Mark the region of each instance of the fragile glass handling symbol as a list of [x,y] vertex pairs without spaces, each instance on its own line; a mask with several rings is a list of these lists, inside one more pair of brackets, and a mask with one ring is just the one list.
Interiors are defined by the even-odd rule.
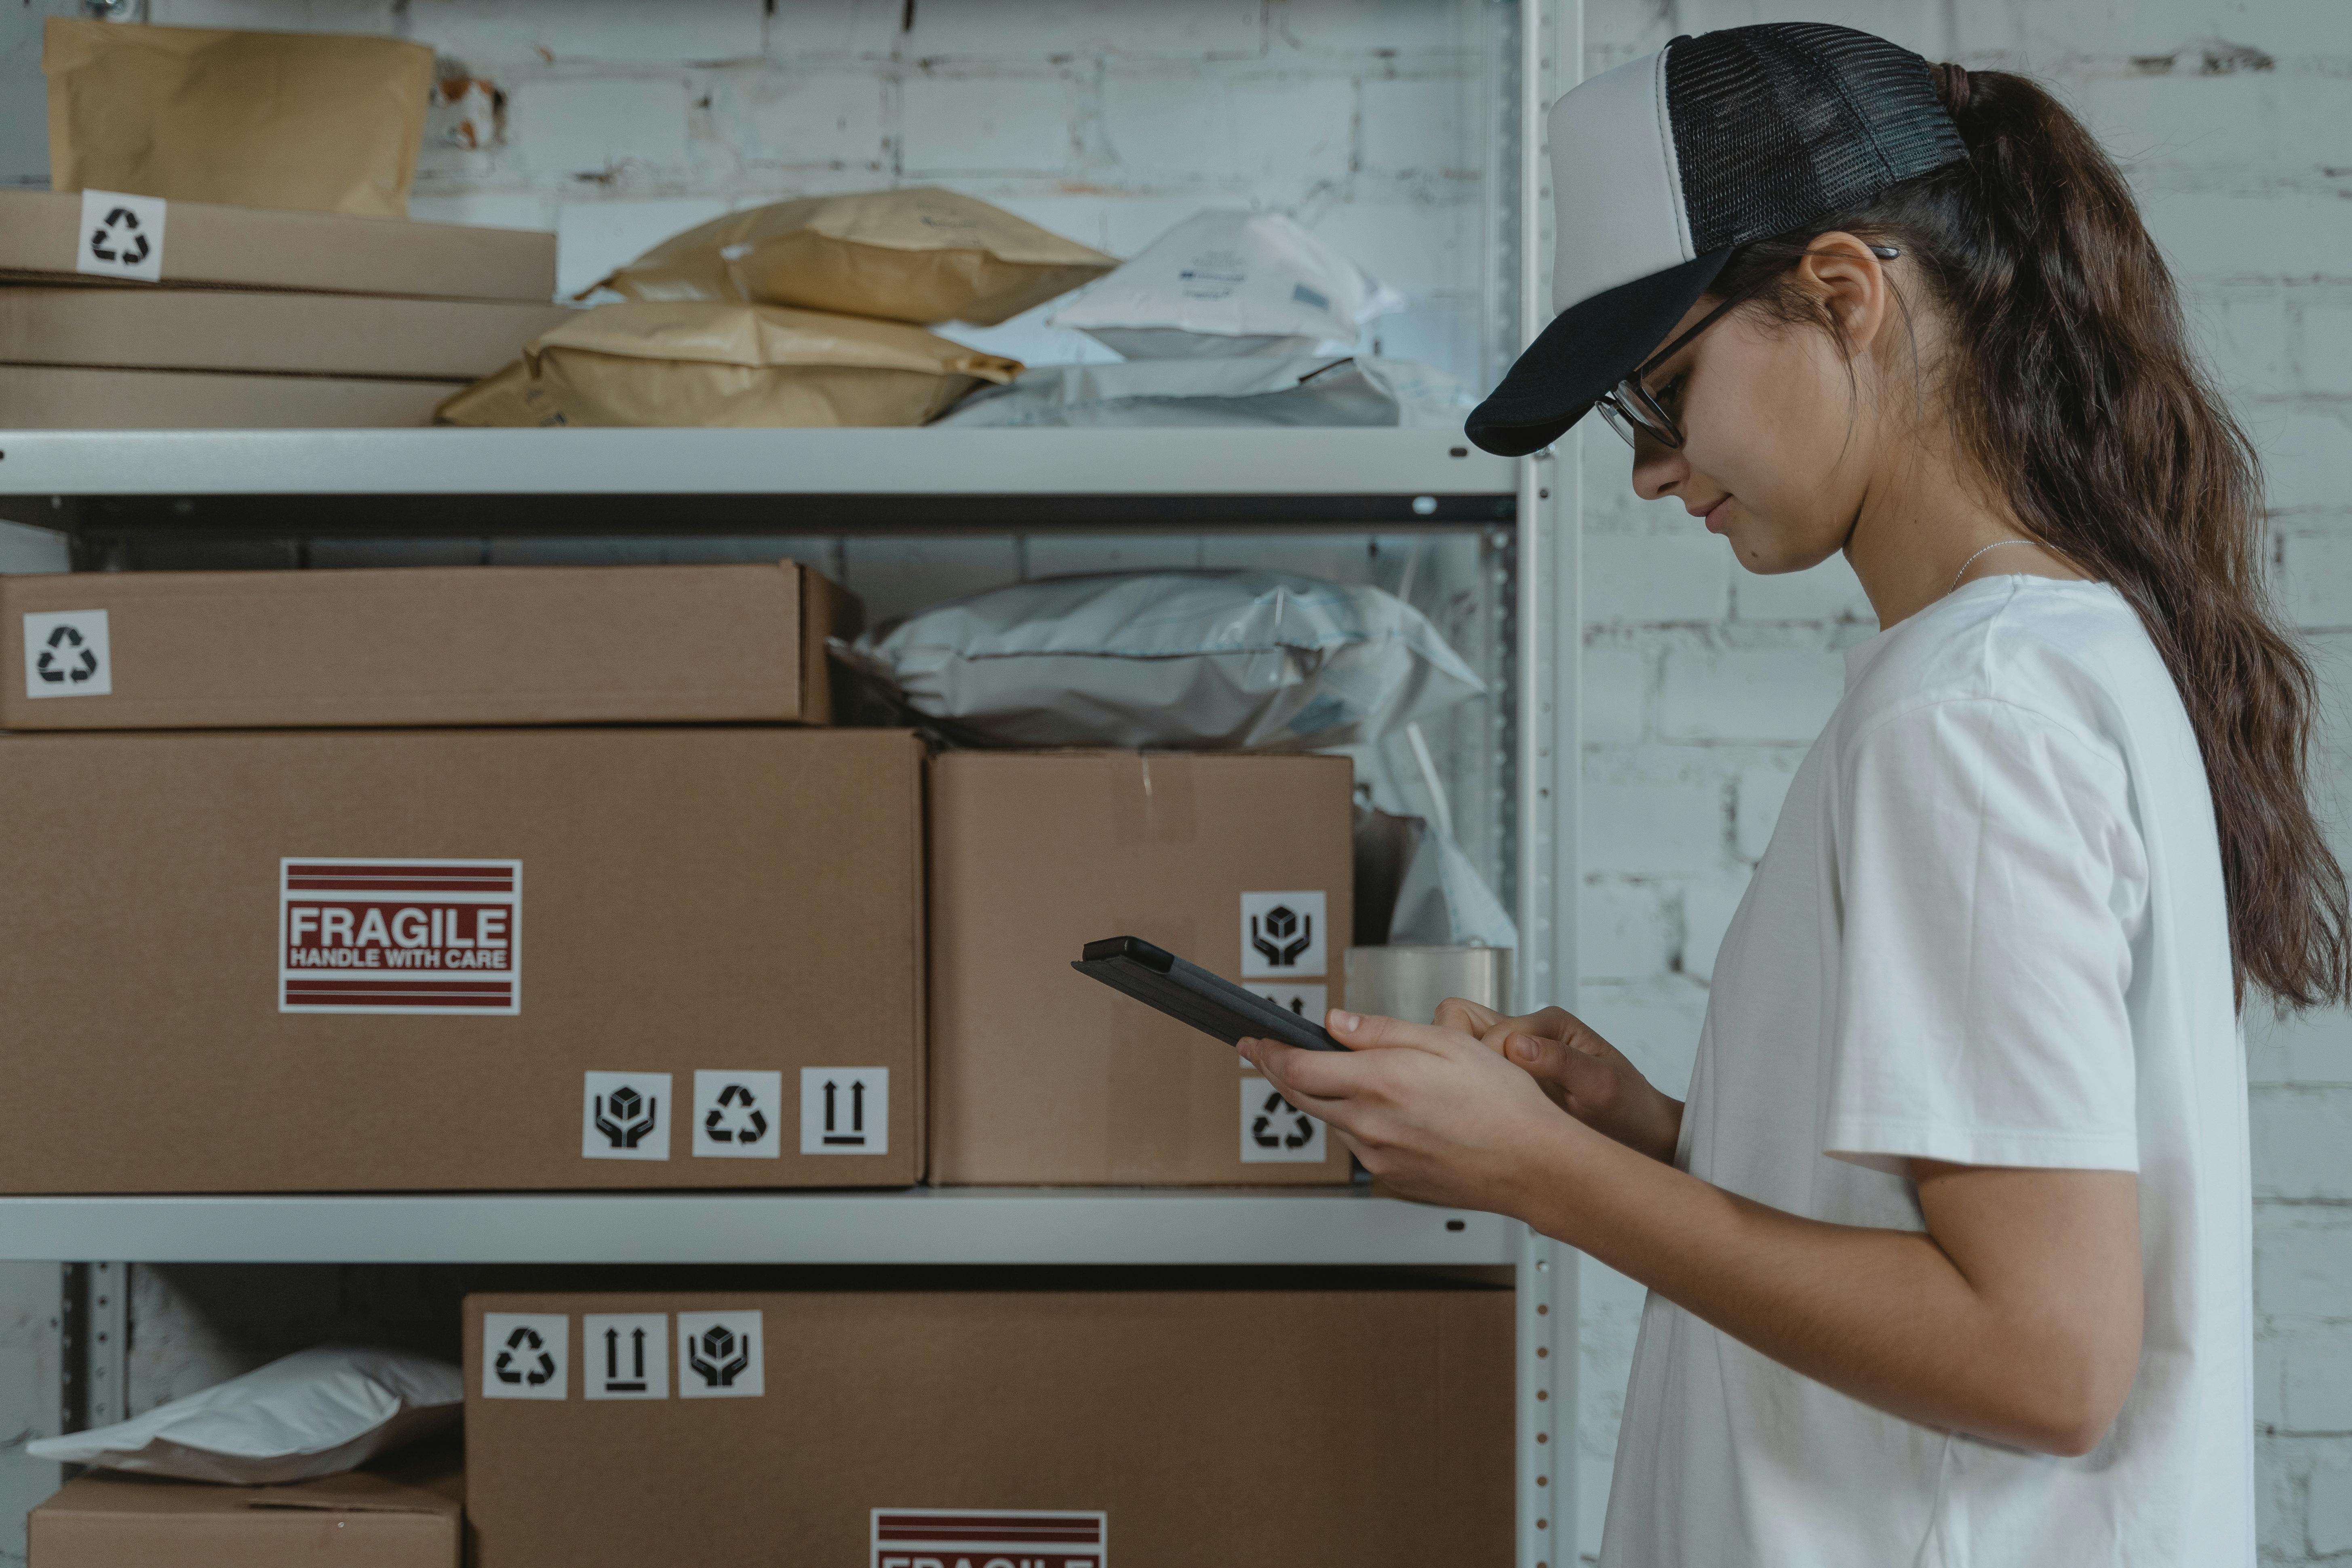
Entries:
[[824,1100],[823,1143],[834,1146],[863,1146],[867,1141],[864,1123],[866,1086],[862,1080],[853,1080],[850,1086],[850,1119],[847,1131],[837,1131],[838,1085],[829,1079],[823,1087]]
[[1263,915],[1250,916],[1250,939],[1253,946],[1269,966],[1285,968],[1294,966],[1313,942],[1313,915],[1301,916],[1287,906],[1277,904]]
[[[494,1363],[493,1374],[502,1383],[509,1384],[524,1384],[535,1387],[547,1384],[557,1373],[557,1365],[539,1333],[527,1325],[513,1330]],[[537,1352],[536,1362],[517,1365],[518,1353],[527,1355],[531,1352]]]
[[715,1324],[688,1342],[688,1364],[703,1379],[706,1387],[731,1387],[740,1374],[751,1365],[751,1342],[747,1336],[740,1337],[722,1324]]
[[[79,684],[89,680],[99,670],[99,660],[95,650],[87,646],[82,634],[72,626],[60,625],[51,632],[36,663],[36,672],[43,681],[53,684],[68,683]],[[76,649],[79,651],[78,659],[73,656]]]
[[656,1123],[658,1099],[642,1096],[636,1089],[624,1085],[607,1096],[598,1095],[593,1099],[593,1123],[613,1148],[635,1150]]
[[646,1330],[641,1326],[631,1331],[633,1381],[623,1381],[620,1332],[616,1328],[608,1327],[604,1331],[606,1356],[606,1371],[604,1387],[611,1392],[645,1392],[647,1387],[646,1366]]
[[[1313,1128],[1309,1117],[1290,1105],[1279,1092],[1270,1092],[1252,1123],[1251,1135],[1257,1146],[1267,1149],[1285,1148],[1296,1150],[1306,1147],[1312,1141]],[[1277,1119],[1286,1114],[1289,1121],[1287,1130],[1277,1124]]]

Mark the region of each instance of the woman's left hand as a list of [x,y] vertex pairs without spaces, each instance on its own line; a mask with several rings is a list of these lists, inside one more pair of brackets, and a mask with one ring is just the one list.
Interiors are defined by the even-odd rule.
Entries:
[[1244,1040],[1239,1048],[1297,1109],[1328,1122],[1371,1173],[1401,1195],[1436,1204],[1509,1214],[1528,1194],[1530,1171],[1551,1151],[1593,1134],[1555,1106],[1534,1079],[1475,1037],[1455,1030],[1333,1010],[1326,1026],[1349,1054],[1304,1050],[1263,1038]]

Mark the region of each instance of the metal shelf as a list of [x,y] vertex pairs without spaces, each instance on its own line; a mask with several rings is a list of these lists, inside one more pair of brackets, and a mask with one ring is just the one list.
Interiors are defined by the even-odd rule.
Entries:
[[1521,1259],[1523,1226],[1492,1215],[1429,1207],[1344,1189],[1222,1192],[1194,1190],[919,1188],[883,1193],[595,1194],[15,1197],[0,1199],[0,1258],[39,1261],[100,1258],[134,1262],[557,1263],[1514,1265]]

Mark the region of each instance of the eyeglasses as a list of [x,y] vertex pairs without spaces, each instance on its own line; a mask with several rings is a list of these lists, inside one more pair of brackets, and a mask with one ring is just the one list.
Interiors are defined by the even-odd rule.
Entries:
[[[1614,388],[1601,395],[1595,404],[1604,421],[1631,447],[1638,448],[1637,436],[1645,435],[1670,449],[1679,449],[1685,440],[1674,416],[1646,384],[1646,377],[1738,306],[1746,302],[1778,279],[1776,274],[1769,274],[1729,297],[1618,383]],[[1895,246],[1873,245],[1868,247],[1881,260],[1893,260],[1902,253]]]

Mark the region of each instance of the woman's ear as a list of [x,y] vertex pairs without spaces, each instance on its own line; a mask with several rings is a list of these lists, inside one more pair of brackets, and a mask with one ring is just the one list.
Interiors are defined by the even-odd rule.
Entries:
[[1870,352],[1892,314],[1892,287],[1882,262],[1864,241],[1847,232],[1834,231],[1812,238],[1796,268],[1801,286],[1812,292],[1837,327],[1851,353],[1859,355]]

